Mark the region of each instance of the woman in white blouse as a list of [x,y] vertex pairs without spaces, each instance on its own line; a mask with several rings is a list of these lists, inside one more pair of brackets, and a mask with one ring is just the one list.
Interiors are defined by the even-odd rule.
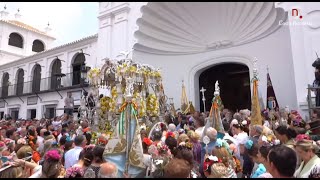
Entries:
[[308,178],[312,170],[317,167],[320,163],[320,158],[314,153],[318,151],[318,147],[314,141],[305,139],[300,139],[296,138],[295,148],[297,155],[301,158],[302,162],[300,166],[296,171],[294,175],[294,177],[299,178]]

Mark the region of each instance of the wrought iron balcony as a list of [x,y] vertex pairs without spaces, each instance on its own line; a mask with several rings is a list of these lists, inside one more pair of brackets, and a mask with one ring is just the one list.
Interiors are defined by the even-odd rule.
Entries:
[[80,70],[79,72],[77,72],[66,74],[57,74],[51,77],[44,78],[33,81],[30,81],[18,84],[14,84],[6,86],[0,87],[0,97],[3,98],[28,95],[35,94],[39,94],[47,92],[57,91],[82,87],[88,87],[89,85],[85,80],[81,78]]

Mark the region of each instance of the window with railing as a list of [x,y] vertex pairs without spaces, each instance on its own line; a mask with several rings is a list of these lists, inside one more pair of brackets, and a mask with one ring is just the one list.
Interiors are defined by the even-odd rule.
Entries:
[[73,64],[72,63],[73,71],[72,85],[79,85],[81,82],[81,69],[84,65],[85,67],[85,57],[84,53],[79,53],[75,58]]
[[33,73],[32,88],[32,93],[35,93],[40,91],[41,79],[41,66],[38,64],[36,64]]
[[[52,91],[63,88],[70,88],[70,89],[74,88],[78,88],[79,84],[73,85],[72,82],[74,75],[74,73],[62,74],[64,75],[58,78],[61,80],[58,80],[59,84],[55,84],[57,88],[52,88],[52,77],[41,78],[41,70],[39,70],[35,69],[34,75],[31,81],[25,82],[23,82],[23,77],[24,73],[22,71],[17,73],[18,79],[15,84],[10,84],[9,79],[9,74],[6,73],[3,75],[2,84],[0,88],[1,95],[0,96],[2,98],[10,97],[15,96],[20,96],[43,92],[48,91]],[[84,86],[88,86],[90,84],[83,84]]]
[[2,97],[7,97],[8,95],[9,81],[9,75],[8,73],[4,73],[2,81],[1,98]]
[[23,69],[19,69],[18,72],[17,78],[18,76],[16,87],[16,95],[17,95],[19,96],[23,94],[24,80],[24,71]]
[[61,60],[59,59],[55,59],[53,65],[52,64],[51,77],[51,89],[55,89],[60,88],[62,84],[61,83],[62,74],[61,73]]

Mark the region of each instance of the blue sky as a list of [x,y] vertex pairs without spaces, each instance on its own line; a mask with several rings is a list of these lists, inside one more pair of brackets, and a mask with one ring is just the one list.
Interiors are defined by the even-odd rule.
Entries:
[[56,39],[54,46],[60,45],[80,39],[94,34],[98,32],[98,18],[97,20],[99,6],[99,2],[0,2],[0,10],[2,11],[5,5],[6,5],[8,13],[10,13],[9,17],[14,20],[14,15],[19,7],[21,16],[21,21],[40,30],[44,30],[49,21],[50,26],[52,29],[51,33]]

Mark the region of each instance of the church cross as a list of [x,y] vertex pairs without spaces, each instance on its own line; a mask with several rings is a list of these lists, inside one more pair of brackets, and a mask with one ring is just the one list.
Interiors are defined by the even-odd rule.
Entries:
[[204,92],[207,90],[202,87],[200,91],[202,94],[202,99],[204,107],[204,112],[206,112],[205,103],[205,99],[206,101],[204,94]]
[[204,97],[204,92],[207,90],[202,87],[200,91],[201,92],[203,97]]

